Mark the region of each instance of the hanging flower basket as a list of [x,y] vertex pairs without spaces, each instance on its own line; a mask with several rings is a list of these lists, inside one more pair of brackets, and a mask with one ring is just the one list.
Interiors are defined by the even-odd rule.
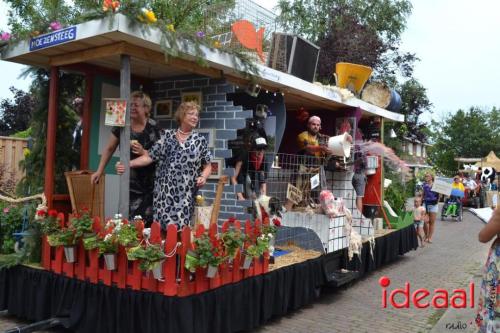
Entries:
[[193,273],[196,271],[196,267],[198,266],[198,261],[199,259],[197,255],[194,251],[188,250],[186,254],[185,261],[185,268],[189,271]]
[[103,255],[104,257],[106,268],[111,271],[116,270],[116,267],[117,257],[116,253],[104,253]]
[[52,235],[47,235],[47,240],[48,244],[52,247],[56,247],[57,246],[62,245],[57,234],[50,234]]
[[97,235],[93,233],[88,233],[90,234],[85,234],[82,239],[83,246],[85,250],[92,250],[98,248],[99,244],[98,243],[98,239]]
[[244,258],[241,268],[246,270],[249,269],[253,260],[253,257],[248,255],[247,254]]
[[72,263],[76,262],[76,246],[64,246],[64,252],[67,264],[68,263]]
[[160,261],[159,260],[155,266],[154,266],[152,270],[154,278],[157,280],[163,280],[163,264],[164,260]]
[[218,267],[216,266],[208,266],[207,271],[206,277],[209,278],[214,278],[218,271]]

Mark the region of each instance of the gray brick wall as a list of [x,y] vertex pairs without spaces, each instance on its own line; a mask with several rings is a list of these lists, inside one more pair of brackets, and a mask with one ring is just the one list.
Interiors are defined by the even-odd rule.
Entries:
[[[210,149],[213,158],[223,159],[223,173],[230,176],[234,173],[234,169],[225,167],[225,159],[232,157],[232,152],[228,149],[228,140],[236,139],[236,130],[245,127],[245,118],[252,118],[252,111],[244,110],[242,106],[234,105],[232,101],[227,101],[227,94],[235,91],[235,86],[222,79],[214,79],[198,76],[185,76],[156,81],[153,87],[152,95],[153,103],[159,100],[172,99],[174,111],[181,102],[181,93],[202,91],[203,97],[203,103],[200,118],[199,128],[213,128],[215,133],[214,144]],[[252,220],[252,216],[246,213],[246,208],[251,206],[251,200],[236,201],[236,192],[242,191],[242,185],[225,185],[222,198],[219,219],[220,223],[233,216],[243,222],[248,219]],[[214,198],[218,180],[209,179],[207,183],[200,191],[207,201],[212,203]],[[176,119],[157,119],[161,128],[172,129],[177,127]]]

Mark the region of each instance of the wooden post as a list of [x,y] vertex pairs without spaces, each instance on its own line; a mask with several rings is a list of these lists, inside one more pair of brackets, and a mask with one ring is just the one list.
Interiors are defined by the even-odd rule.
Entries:
[[129,188],[130,172],[129,168],[130,154],[130,104],[129,100],[130,92],[130,56],[121,54],[120,88],[120,99],[127,99],[127,105],[125,119],[125,127],[120,132],[120,160],[125,166],[125,172],[121,175],[120,180],[119,211],[125,219],[129,217]]
[[59,79],[58,74],[58,67],[51,67],[50,77],[48,110],[47,129],[46,156],[45,159],[45,183],[44,190],[47,201],[47,205],[49,209],[53,208],[54,180],[56,152],[56,141],[57,119],[58,84]]

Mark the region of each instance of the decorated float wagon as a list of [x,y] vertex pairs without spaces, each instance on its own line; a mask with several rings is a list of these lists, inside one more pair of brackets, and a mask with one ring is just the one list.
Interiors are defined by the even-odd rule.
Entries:
[[[43,240],[42,268],[18,266],[0,271],[0,306],[13,315],[37,321],[53,318],[74,331],[173,332],[232,332],[254,328],[273,318],[315,301],[322,286],[328,283],[340,284],[374,270],[418,246],[413,226],[397,229],[381,230],[357,210],[351,181],[355,154],[337,153],[331,159],[332,168],[326,168],[326,159],[311,159],[297,154],[296,138],[306,125],[297,121],[305,112],[321,117],[324,134],[350,149],[363,141],[356,129],[378,142],[383,141],[383,122],[403,121],[402,115],[365,102],[346,89],[312,83],[317,57],[302,60],[304,67],[312,62],[313,74],[280,70],[280,60],[290,63],[315,49],[296,50],[293,57],[280,58],[279,34],[275,34],[266,64],[260,47],[249,42],[248,21],[237,21],[244,26],[211,37],[199,34],[196,38],[207,38],[208,43],[197,43],[176,34],[172,28],[162,29],[117,13],[103,18],[68,27],[7,46],[2,53],[2,60],[50,69],[50,83],[45,168],[45,195],[50,213],[37,222],[63,231],[85,219],[86,227],[68,241],[59,232],[55,240],[49,229]],[[149,232],[143,232],[143,222],[122,218],[128,216],[128,172],[119,177],[112,168],[118,160],[128,163],[130,149],[129,108],[110,107],[110,101],[127,103],[132,89],[148,92],[154,101],[153,116],[162,129],[177,128],[172,112],[182,101],[195,100],[201,107],[198,132],[204,133],[212,158],[212,172],[199,193],[212,208],[201,205],[195,209],[192,226],[178,232],[174,224],[162,233],[158,223],[153,223]],[[54,173],[55,146],[66,144],[56,138],[59,76],[62,71],[78,72],[85,77],[85,85],[79,170],[95,170],[111,130],[106,124],[108,113],[121,112],[124,119],[114,116],[113,124],[124,121],[120,151],[110,162],[104,182],[93,188],[86,173],[67,174],[70,194],[56,193],[54,184],[59,175]],[[227,178],[235,175],[232,158],[245,149],[245,134],[260,125],[266,132],[267,150],[264,157],[268,201],[253,200],[251,192],[240,199],[237,193],[245,193],[245,183],[227,184]],[[383,204],[383,156],[372,155],[368,166],[370,170],[363,204],[371,211],[384,215]],[[228,39],[236,39],[248,53],[255,49],[260,57],[251,60],[225,50],[221,45]],[[320,205],[320,198],[325,192],[336,197],[335,212],[327,215]],[[101,237],[111,243],[92,246],[92,240]],[[129,230],[130,242],[120,241],[123,230]],[[351,249],[353,230],[357,231],[356,248]],[[212,256],[210,260],[201,262],[204,253]],[[346,131],[353,140],[340,139]],[[271,199],[280,203],[270,210]],[[151,13],[146,11],[142,20],[146,22]],[[390,225],[391,216],[385,216],[386,225]],[[293,43],[300,45],[301,40],[294,37]],[[236,245],[230,250],[228,239]],[[73,244],[73,251],[63,247]],[[115,254],[105,259],[101,254]]]

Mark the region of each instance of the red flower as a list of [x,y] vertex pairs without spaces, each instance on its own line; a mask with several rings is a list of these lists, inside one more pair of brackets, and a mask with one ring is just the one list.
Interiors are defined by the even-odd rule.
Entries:
[[43,210],[38,210],[36,213],[37,217],[38,216],[44,217],[46,214],[47,213]]
[[52,209],[53,210],[49,210],[48,215],[51,217],[57,217],[57,213],[58,215],[57,211]]
[[274,218],[272,221],[274,225],[274,226],[279,227],[281,226],[281,222],[278,218]]
[[236,222],[236,218],[233,216],[229,218],[228,221],[229,223],[233,223]]

